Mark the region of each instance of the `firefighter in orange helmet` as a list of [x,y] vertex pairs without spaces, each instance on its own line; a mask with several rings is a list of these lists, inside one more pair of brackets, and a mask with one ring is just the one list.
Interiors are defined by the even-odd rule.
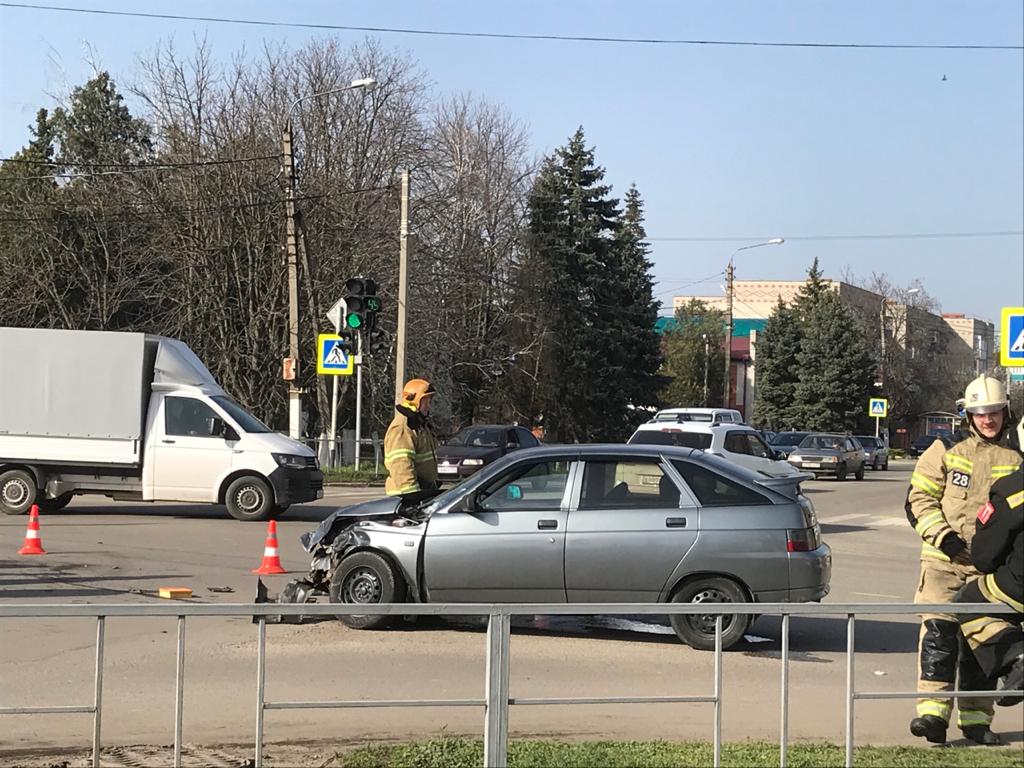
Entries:
[[412,379],[403,386],[400,402],[396,404],[396,414],[388,428],[384,440],[384,463],[389,473],[384,487],[388,496],[403,496],[436,489],[438,485],[436,457],[437,441],[431,431],[427,420],[434,391],[432,385],[424,379]]

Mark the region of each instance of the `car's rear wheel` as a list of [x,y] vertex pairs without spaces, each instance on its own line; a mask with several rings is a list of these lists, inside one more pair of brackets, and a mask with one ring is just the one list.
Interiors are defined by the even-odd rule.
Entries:
[[847,476],[847,468],[845,464],[846,463],[838,465],[836,472],[836,479],[840,481],[845,481]]
[[[747,595],[737,583],[725,577],[700,577],[686,583],[673,594],[671,603],[738,603],[747,601]],[[680,640],[697,650],[714,650],[716,614],[676,614],[670,617],[672,626]],[[741,640],[751,623],[752,616],[746,614],[722,615],[722,647],[727,650]]]
[[[329,594],[332,603],[354,605],[385,604],[404,601],[407,587],[403,577],[386,558],[373,552],[357,552],[343,559],[336,569],[331,579]],[[385,629],[395,617],[385,615],[338,615],[339,619],[348,626],[357,629]]]
[[863,462],[858,469],[855,474],[855,479],[859,481],[863,480],[865,476],[865,468]]

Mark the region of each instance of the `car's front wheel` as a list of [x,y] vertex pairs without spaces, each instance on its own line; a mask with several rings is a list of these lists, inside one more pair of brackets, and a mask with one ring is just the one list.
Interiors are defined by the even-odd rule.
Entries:
[[847,476],[847,468],[845,464],[846,463],[838,465],[836,472],[836,479],[840,481],[845,481]]
[[[672,595],[671,601],[675,603],[719,604],[747,602],[747,595],[737,583],[725,577],[701,577],[686,583]],[[716,614],[676,614],[671,616],[671,623],[679,639],[697,650],[714,650]],[[722,619],[722,647],[727,650],[741,640],[751,623],[752,617],[746,614],[723,614]]]
[[[373,552],[358,552],[343,558],[331,578],[329,593],[331,602],[352,605],[385,604],[405,601],[407,584],[399,571],[384,557]],[[347,626],[357,629],[380,629],[388,626],[395,617],[386,615],[356,615],[349,614],[337,616]]]

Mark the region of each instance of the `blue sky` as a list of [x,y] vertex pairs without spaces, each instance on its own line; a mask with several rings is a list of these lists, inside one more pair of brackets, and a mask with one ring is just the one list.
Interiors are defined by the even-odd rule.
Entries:
[[[883,50],[698,47],[448,38],[381,33],[385,45],[416,57],[440,94],[470,91],[502,104],[527,125],[537,154],[552,151],[581,124],[619,195],[634,181],[645,199],[659,294],[670,305],[674,289],[723,269],[733,250],[746,242],[677,242],[659,239],[1024,231],[1024,55],[1019,51]],[[1019,0],[864,2],[811,1],[607,2],[346,2],[146,2],[62,0],[64,6],[350,25],[541,34],[817,42],[1022,45],[1024,6]],[[89,77],[91,58],[125,84],[134,76],[136,57],[172,35],[183,48],[204,35],[220,59],[270,40],[297,46],[314,36],[356,41],[364,34],[65,14],[0,7],[0,151],[5,157],[25,143],[35,110]],[[884,271],[900,285],[919,278],[947,312],[963,312],[998,321],[999,307],[1024,304],[1024,237],[821,241],[789,239],[783,246],[746,251],[736,257],[737,279],[801,279],[815,255],[831,278],[848,266],[859,276]],[[720,277],[682,289],[682,293],[720,293]]]

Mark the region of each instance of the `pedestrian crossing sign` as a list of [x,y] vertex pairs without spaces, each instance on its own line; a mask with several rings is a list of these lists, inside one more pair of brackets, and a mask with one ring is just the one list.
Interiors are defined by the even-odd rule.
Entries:
[[1000,335],[1001,339],[1000,360],[1000,365],[1007,368],[1024,366],[1024,307],[1003,307],[1001,314]]
[[335,334],[319,334],[317,342],[317,373],[323,375],[352,375],[354,368],[354,358],[345,347],[345,341],[342,336]]
[[884,398],[871,398],[869,401],[869,415],[876,418],[887,418],[887,413],[888,401]]

